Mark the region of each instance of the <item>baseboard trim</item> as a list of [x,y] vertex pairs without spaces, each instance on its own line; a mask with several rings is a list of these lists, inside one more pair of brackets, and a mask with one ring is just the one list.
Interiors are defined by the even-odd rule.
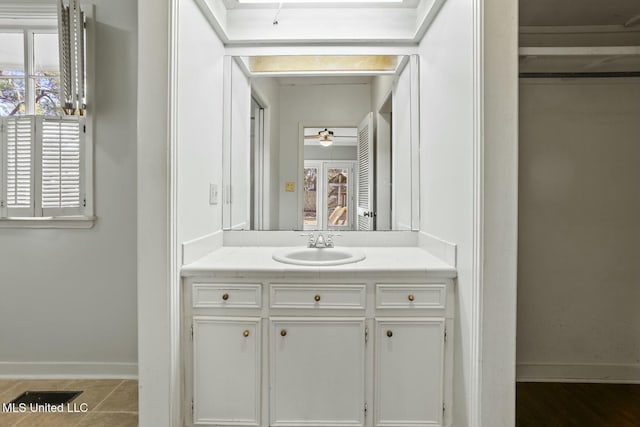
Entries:
[[457,246],[454,244],[441,239],[430,234],[422,231],[419,234],[419,241],[417,245],[445,262],[455,268],[457,267]]
[[223,246],[223,230],[218,230],[218,231],[186,242],[182,243],[182,263],[183,265],[191,263],[201,258],[211,252]]
[[547,364],[523,363],[517,365],[517,369],[516,382],[574,382],[597,383],[619,383],[640,384],[640,364]]
[[89,363],[85,362],[0,362],[0,378],[7,379],[29,379],[33,378],[46,379],[54,379],[58,378],[75,379],[91,378],[100,379],[137,379],[138,375],[138,367],[137,363],[109,363],[93,362]]

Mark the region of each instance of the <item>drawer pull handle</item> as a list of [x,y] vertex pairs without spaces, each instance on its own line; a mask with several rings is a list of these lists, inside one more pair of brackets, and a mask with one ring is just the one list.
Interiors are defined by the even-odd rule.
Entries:
[[228,293],[224,293],[222,296],[222,299],[225,301],[229,299],[229,295]]
[[387,330],[386,335],[388,336],[386,337],[391,337],[393,336],[393,332],[391,330]]
[[414,301],[415,298],[413,294],[409,294],[408,296],[408,300],[410,301]]
[[243,332],[243,336],[246,338],[247,337],[249,337],[250,333],[250,331],[248,330],[244,330]]
[[315,301],[318,302],[321,300],[321,296],[319,295],[315,295],[314,298]]
[[280,335],[284,337],[285,335],[286,337],[287,333],[286,329],[282,329],[280,333]]

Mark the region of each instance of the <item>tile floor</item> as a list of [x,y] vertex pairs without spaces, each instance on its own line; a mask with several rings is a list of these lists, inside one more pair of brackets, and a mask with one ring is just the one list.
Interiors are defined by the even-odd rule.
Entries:
[[87,412],[39,413],[30,413],[6,412],[0,408],[0,427],[138,427],[138,383],[134,380],[10,380],[0,379],[0,403],[8,403],[25,391],[52,390],[74,390],[83,392],[70,403],[75,403],[79,412],[81,403],[86,403]]

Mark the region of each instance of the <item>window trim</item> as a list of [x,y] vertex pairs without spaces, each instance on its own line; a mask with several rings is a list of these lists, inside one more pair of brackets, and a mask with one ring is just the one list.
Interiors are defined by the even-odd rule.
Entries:
[[[82,5],[86,20],[86,54],[85,61],[87,109],[84,117],[85,123],[84,168],[83,175],[84,181],[85,205],[81,215],[50,216],[36,216],[24,217],[8,216],[4,208],[0,208],[0,229],[11,228],[48,229],[56,228],[63,229],[88,229],[93,227],[97,219],[95,215],[94,206],[95,189],[94,184],[94,122],[91,100],[95,88],[94,69],[95,64],[94,45],[95,41],[94,24],[94,4],[88,3]],[[27,32],[57,32],[57,9],[55,5],[25,5],[17,3],[0,6],[0,31],[13,32],[23,32],[28,39]],[[5,153],[0,153],[0,161],[4,162]],[[28,81],[32,77],[32,73],[23,77]],[[25,43],[25,56],[29,55],[28,50]],[[37,176],[42,171],[34,171]],[[1,177],[3,183],[7,182]],[[33,63],[32,57],[29,62]]]
[[0,4],[0,26],[4,28],[15,28],[26,27],[37,29],[47,27],[57,28],[57,8],[55,4],[22,4],[17,0],[12,4]]
[[0,229],[7,228],[11,228],[50,229],[54,228],[69,229],[88,229],[93,227],[98,217],[90,216],[78,215],[80,216],[46,217],[10,217],[0,219]]

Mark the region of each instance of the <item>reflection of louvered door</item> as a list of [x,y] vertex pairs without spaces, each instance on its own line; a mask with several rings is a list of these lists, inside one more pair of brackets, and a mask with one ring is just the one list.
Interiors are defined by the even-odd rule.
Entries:
[[373,144],[373,113],[369,113],[363,120],[358,127],[358,141],[357,158],[358,164],[357,219],[357,230],[374,230],[374,218],[375,214],[373,210],[374,203],[373,196],[373,173],[374,167]]

